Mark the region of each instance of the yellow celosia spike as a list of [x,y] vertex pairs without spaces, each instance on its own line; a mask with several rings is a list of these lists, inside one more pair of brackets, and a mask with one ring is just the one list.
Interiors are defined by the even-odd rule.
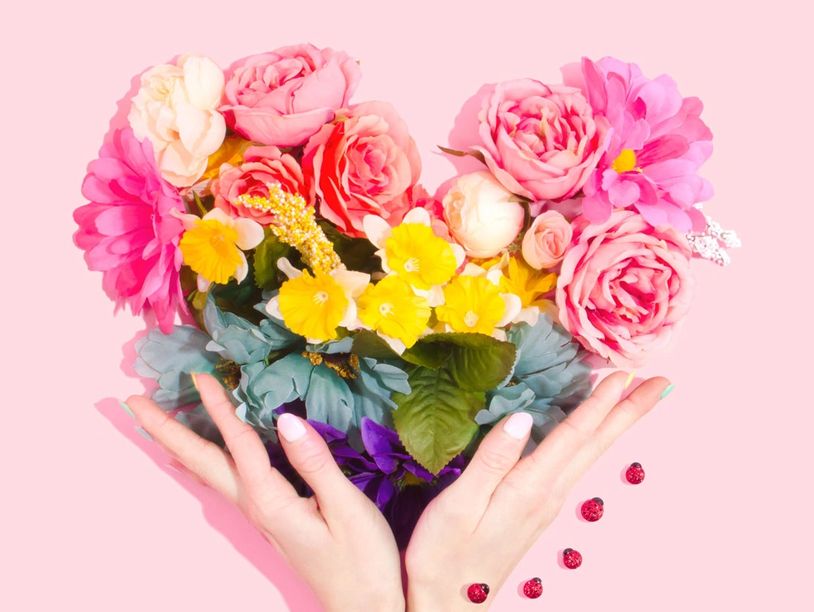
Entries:
[[281,241],[297,249],[301,254],[305,263],[316,273],[326,273],[338,267],[341,262],[330,241],[316,222],[313,208],[308,206],[302,195],[288,193],[277,183],[271,183],[267,185],[269,193],[268,197],[243,195],[236,200],[240,205],[274,214],[274,223],[271,227],[272,232]]

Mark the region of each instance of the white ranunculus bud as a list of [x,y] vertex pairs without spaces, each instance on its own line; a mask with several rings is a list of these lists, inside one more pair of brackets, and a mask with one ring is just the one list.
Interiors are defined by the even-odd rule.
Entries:
[[443,199],[444,216],[452,235],[463,247],[469,257],[478,258],[493,257],[514,241],[523,226],[525,215],[524,207],[520,203],[520,198],[507,190],[488,172],[482,171],[460,176],[454,183]]

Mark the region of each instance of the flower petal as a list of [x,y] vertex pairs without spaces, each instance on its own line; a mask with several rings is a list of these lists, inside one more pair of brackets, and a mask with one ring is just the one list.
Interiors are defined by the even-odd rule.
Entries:
[[516,318],[522,311],[522,303],[520,297],[514,294],[508,293],[502,293],[501,295],[506,305],[505,311],[503,316],[496,326],[497,327],[503,327],[514,321]]
[[378,248],[383,248],[384,243],[391,230],[391,226],[382,217],[375,215],[366,215],[363,219],[363,230],[368,240]]
[[277,260],[277,265],[278,269],[284,273],[289,279],[298,278],[302,273],[302,271],[294,267],[286,257],[282,257]]
[[264,231],[262,226],[254,220],[247,218],[239,218],[234,221],[234,226],[237,232],[237,246],[244,251],[253,249],[263,241],[264,237]]
[[420,224],[428,226],[431,226],[431,218],[429,213],[425,208],[417,207],[410,210],[403,218],[402,223],[411,223]]
[[344,269],[337,269],[330,274],[343,288],[353,298],[358,298],[370,283],[370,274]]

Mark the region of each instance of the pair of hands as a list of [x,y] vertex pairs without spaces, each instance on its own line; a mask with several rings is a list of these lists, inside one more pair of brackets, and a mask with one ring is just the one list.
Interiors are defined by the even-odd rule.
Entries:
[[485,582],[496,592],[519,560],[558,513],[571,486],[613,441],[656,404],[670,383],[664,378],[649,378],[623,399],[628,373],[618,371],[602,381],[590,397],[553,430],[533,452],[521,459],[532,425],[528,415],[514,414],[496,425],[482,441],[465,472],[427,506],[413,533],[403,561],[408,579],[406,594],[402,586],[400,556],[389,526],[375,505],[343,475],[322,438],[305,420],[286,413],[278,421],[281,444],[291,464],[314,492],[314,497],[301,498],[283,476],[271,467],[266,448],[254,430],[235,416],[235,408],[220,383],[203,373],[194,377],[204,405],[223,436],[229,453],[201,438],[144,397],[132,396],[127,402],[142,427],[187,469],[235,503],[309,584],[327,610],[347,612],[406,610],[429,612],[473,609],[463,593],[468,583]]

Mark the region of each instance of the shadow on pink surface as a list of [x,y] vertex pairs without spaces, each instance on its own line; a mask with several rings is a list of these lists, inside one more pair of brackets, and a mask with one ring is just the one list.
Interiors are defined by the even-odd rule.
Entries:
[[[137,447],[163,472],[199,501],[207,522],[229,540],[235,550],[250,562],[280,591],[289,609],[299,612],[320,612],[322,608],[307,586],[288,564],[277,550],[254,528],[237,508],[216,492],[198,481],[191,475],[176,468],[170,456],[155,443],[144,438],[139,434],[133,421],[123,412],[114,398],[104,398],[95,404],[96,408],[124,438]],[[131,350],[136,337],[127,345]]]

